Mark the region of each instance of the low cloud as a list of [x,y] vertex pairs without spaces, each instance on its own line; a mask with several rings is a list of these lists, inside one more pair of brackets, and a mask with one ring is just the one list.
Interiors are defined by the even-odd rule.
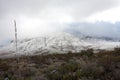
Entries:
[[[19,37],[33,37],[45,34],[51,32],[64,30],[70,26],[66,25],[69,24],[83,21],[90,16],[96,13],[118,6],[119,0],[98,0],[60,0],[0,0],[0,40],[11,38],[12,40],[14,37],[14,25],[13,21],[15,18],[17,22],[18,32]],[[86,31],[90,28],[86,27],[85,27],[83,28],[87,30],[84,30],[82,31]],[[97,26],[92,30],[95,30],[90,32],[92,32],[96,31],[97,27]],[[77,29],[75,26],[74,29]],[[96,32],[95,34],[97,34]]]
[[118,38],[120,39],[120,35],[119,37],[120,33],[120,26],[119,28],[120,22],[116,22],[115,24],[107,22],[98,22],[94,23],[72,23],[68,25],[72,27],[67,27],[69,28],[65,29],[65,31],[75,33],[77,34],[78,33],[85,35],[92,36],[103,37]]

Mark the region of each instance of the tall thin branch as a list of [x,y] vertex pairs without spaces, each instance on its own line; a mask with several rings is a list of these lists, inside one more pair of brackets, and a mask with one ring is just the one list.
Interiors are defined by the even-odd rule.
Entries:
[[17,64],[19,62],[19,58],[18,51],[18,46],[17,42],[18,44],[17,39],[17,31],[16,20],[14,20],[15,33],[15,48],[16,48],[15,52],[17,57]]

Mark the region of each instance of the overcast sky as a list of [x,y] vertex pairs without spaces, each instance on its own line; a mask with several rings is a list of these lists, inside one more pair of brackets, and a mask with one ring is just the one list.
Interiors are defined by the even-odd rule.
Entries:
[[[80,31],[82,30],[83,34],[86,30],[89,33],[96,34],[96,30],[97,31],[102,33],[99,35],[103,35],[102,32],[102,31],[108,33],[110,29],[111,32],[113,28],[113,26],[116,27],[114,24],[116,24],[116,22],[120,22],[120,0],[0,0],[0,42],[2,42],[7,39],[13,39],[14,37],[14,25],[13,20],[15,19],[17,22],[18,32],[18,36],[19,38],[34,37],[42,35],[51,32],[57,31],[61,31],[66,29],[71,28],[71,26],[67,24],[85,23],[96,24],[96,22],[103,22],[110,23],[112,27],[102,25],[100,32],[98,28],[98,25],[90,28],[90,30],[87,29],[90,27],[84,27],[84,30],[80,28],[79,27]],[[114,36],[119,37],[120,33],[118,32],[114,34],[115,30],[112,32]],[[120,31],[120,25],[117,25],[116,31]],[[76,25],[75,27],[74,25],[74,29],[77,29]]]

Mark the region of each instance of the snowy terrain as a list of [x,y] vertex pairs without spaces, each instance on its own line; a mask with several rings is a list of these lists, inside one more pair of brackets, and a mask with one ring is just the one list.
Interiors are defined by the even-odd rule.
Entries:
[[[75,52],[79,52],[79,51],[84,49],[93,48],[95,50],[101,49],[103,50],[105,49],[110,50],[116,47],[120,47],[120,43],[119,41],[105,40],[94,38],[88,38],[90,37],[86,38],[85,36],[78,36],[80,37],[70,34],[71,33],[62,32],[60,33],[55,33],[57,34],[41,37],[32,38],[26,39],[18,40],[18,50],[17,55],[35,55],[40,54],[57,53],[65,53],[69,51]],[[9,44],[10,45],[5,46],[0,49],[0,57],[6,57],[15,56],[15,43],[14,41]]]

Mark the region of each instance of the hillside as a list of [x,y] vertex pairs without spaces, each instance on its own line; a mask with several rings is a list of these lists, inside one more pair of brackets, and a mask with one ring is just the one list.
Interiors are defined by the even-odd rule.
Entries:
[[[116,47],[120,47],[120,43],[119,41],[115,41],[102,39],[89,37],[83,36],[76,36],[72,34],[64,32],[59,32],[61,33],[58,33],[50,35],[40,37],[24,39],[19,39],[18,42],[18,54],[20,55],[35,55],[39,54],[54,53],[66,53],[70,51],[74,52],[78,52],[82,50],[87,50],[85,49],[93,48],[95,50],[111,50]],[[14,53],[15,51],[15,43],[13,40],[9,45],[5,46],[0,49],[0,54],[2,54],[1,57],[12,57],[16,55],[18,55]]]
[[116,50],[108,51],[102,51],[96,54],[95,52],[94,54],[92,49],[84,50],[80,51],[82,52],[75,53],[69,52],[65,54],[60,54],[62,53],[56,54],[41,55],[27,56],[23,56],[19,58],[19,61],[17,65],[17,60],[16,58],[0,59],[0,80],[4,80],[6,78],[7,80],[7,78],[11,80],[120,80],[120,49],[118,48],[114,49]]

